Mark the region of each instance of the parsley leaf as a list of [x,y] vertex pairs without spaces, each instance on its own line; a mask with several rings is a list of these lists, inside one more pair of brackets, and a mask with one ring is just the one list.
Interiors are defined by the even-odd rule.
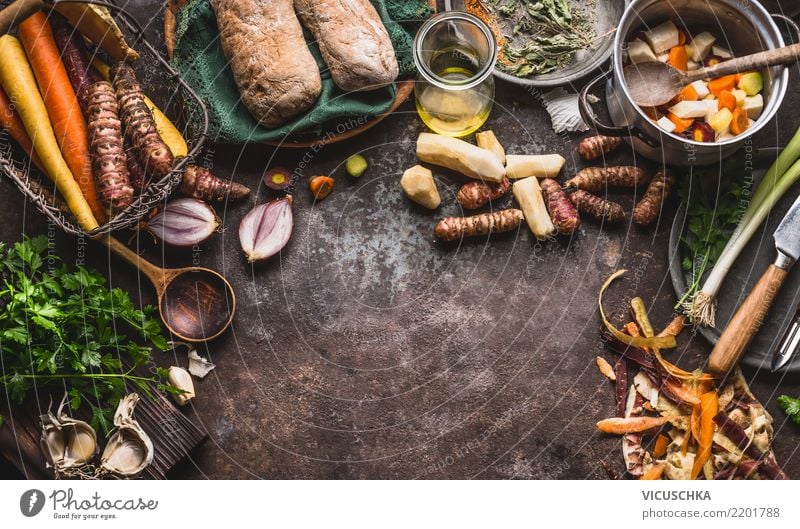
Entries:
[[800,398],[793,398],[787,395],[783,395],[778,398],[779,407],[797,424],[800,425]]

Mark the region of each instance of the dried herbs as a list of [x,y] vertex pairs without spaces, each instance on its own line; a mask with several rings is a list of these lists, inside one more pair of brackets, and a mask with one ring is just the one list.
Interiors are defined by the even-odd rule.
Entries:
[[484,6],[492,12],[509,32],[505,37],[498,66],[504,71],[518,77],[525,77],[550,73],[564,67],[573,61],[576,52],[591,46],[595,38],[591,15],[592,11],[591,6],[581,9],[572,9],[567,0],[484,0]]

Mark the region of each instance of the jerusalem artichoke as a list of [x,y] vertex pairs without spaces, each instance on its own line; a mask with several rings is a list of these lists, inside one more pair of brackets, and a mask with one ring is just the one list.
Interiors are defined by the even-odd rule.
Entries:
[[130,184],[122,133],[122,125],[118,115],[118,107],[116,95],[110,83],[102,81],[90,86],[87,95],[87,113],[90,147],[93,173],[101,202],[113,214],[125,209],[131,203],[134,191]]
[[566,161],[564,157],[558,154],[549,154],[545,155],[506,155],[506,173],[508,178],[513,179],[520,179],[533,176],[541,178],[556,178],[562,169]]
[[523,212],[517,209],[508,209],[469,217],[449,217],[442,220],[436,225],[434,233],[437,238],[446,241],[453,241],[465,237],[485,235],[510,231],[518,228],[524,218]]
[[505,178],[500,183],[491,185],[480,182],[470,182],[462,186],[457,193],[456,198],[459,203],[463,208],[471,210],[479,208],[491,201],[498,199],[505,195],[512,185],[509,180]]
[[432,172],[428,169],[419,165],[417,165],[406,170],[401,178],[400,185],[405,195],[411,200],[429,209],[435,209],[439,207],[441,201]]
[[535,237],[540,240],[544,240],[555,234],[556,230],[551,220],[546,208],[539,183],[536,177],[530,177],[514,183],[512,190],[513,195],[524,213],[525,220]]
[[579,152],[582,157],[587,160],[593,160],[598,158],[615,150],[622,143],[622,139],[618,137],[611,137],[600,135],[582,139],[579,145]]
[[417,156],[422,161],[442,166],[451,169],[471,178],[488,182],[499,183],[505,176],[505,169],[499,159],[495,156],[487,156],[486,150],[459,139],[428,133],[421,133],[417,142]]
[[664,203],[669,196],[675,184],[675,176],[667,170],[666,167],[662,167],[656,174],[650,183],[641,201],[638,202],[634,209],[633,216],[633,221],[642,226],[647,226],[654,222],[659,215]]
[[607,186],[614,187],[622,187],[635,188],[645,183],[647,177],[645,171],[639,167],[631,166],[617,166],[613,167],[594,167],[586,168],[580,171],[571,179],[566,182],[565,187],[571,190],[579,189],[595,193],[604,190]]
[[221,202],[227,200],[235,201],[246,197],[252,191],[247,187],[238,183],[224,180],[216,176],[208,170],[194,165],[189,165],[184,172],[180,189],[182,193],[188,196],[208,202]]
[[625,221],[625,213],[621,205],[599,197],[583,190],[579,190],[571,194],[570,199],[580,213],[586,214],[596,219],[610,223],[617,223]]
[[505,150],[492,131],[483,131],[475,134],[476,145],[481,148],[488,150],[495,154],[504,166],[506,162],[506,155]]
[[580,219],[577,211],[574,206],[570,201],[561,187],[555,180],[549,178],[541,180],[540,185],[545,203],[551,219],[558,232],[565,235],[569,235],[576,231],[580,225]]
[[111,69],[110,74],[118,98],[121,119],[125,126],[125,133],[128,137],[147,178],[160,180],[171,172],[174,159],[172,152],[162,139],[159,133],[152,114],[146,103],[140,86],[136,78],[133,68],[125,62],[120,62]]

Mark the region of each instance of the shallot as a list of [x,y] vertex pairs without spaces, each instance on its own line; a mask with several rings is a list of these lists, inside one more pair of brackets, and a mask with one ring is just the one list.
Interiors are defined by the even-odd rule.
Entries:
[[170,202],[153,217],[145,222],[141,227],[166,244],[181,247],[190,247],[204,242],[216,231],[220,224],[219,220],[212,207],[200,200],[192,198],[181,198]]
[[293,229],[293,215],[291,207],[292,201],[291,195],[254,207],[242,220],[239,227],[239,238],[242,249],[250,262],[267,259],[278,253],[287,244]]

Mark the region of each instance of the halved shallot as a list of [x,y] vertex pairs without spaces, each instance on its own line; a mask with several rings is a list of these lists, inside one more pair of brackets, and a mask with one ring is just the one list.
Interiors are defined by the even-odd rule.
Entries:
[[257,206],[244,216],[240,224],[239,235],[241,247],[250,262],[267,259],[278,253],[287,244],[293,229],[293,215],[291,207],[292,201],[291,195]]
[[142,224],[142,228],[150,232],[153,236],[167,244],[180,247],[190,247],[204,242],[216,231],[220,224],[219,219],[211,206],[200,200],[193,198],[182,198],[171,201],[153,217]]

